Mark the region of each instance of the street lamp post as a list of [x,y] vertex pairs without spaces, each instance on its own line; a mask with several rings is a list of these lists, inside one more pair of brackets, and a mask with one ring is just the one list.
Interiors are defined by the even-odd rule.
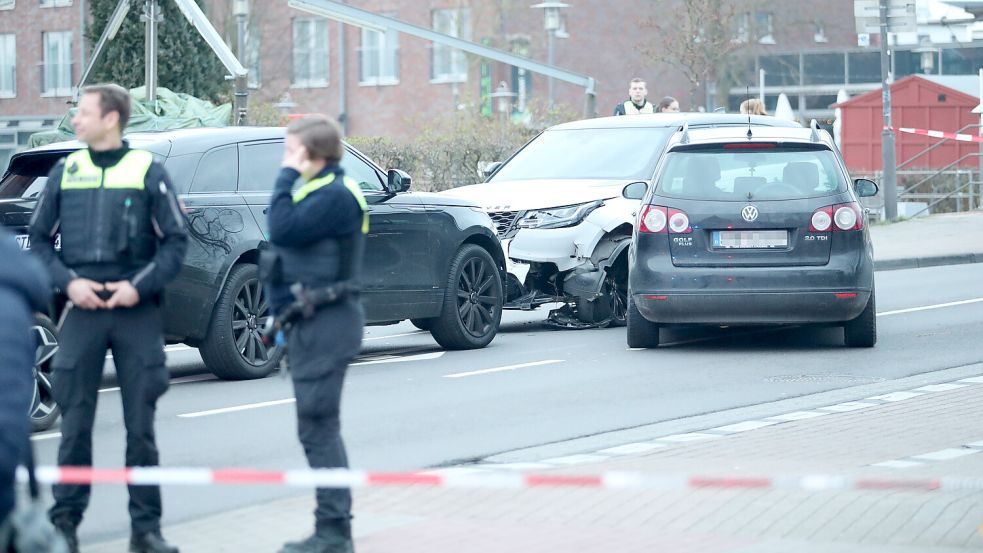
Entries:
[[[544,10],[544,28],[547,34],[548,64],[554,66],[555,47],[554,43],[557,36],[557,31],[562,28],[562,18],[560,12],[563,9],[570,7],[570,5],[559,1],[547,1],[531,6],[531,8]],[[554,100],[554,83],[551,77],[548,80],[548,105],[552,109]]]
[[512,102],[517,95],[509,89],[505,81],[501,81],[495,92],[490,94],[490,96],[497,104],[497,109],[503,119],[503,123],[508,121],[508,116],[511,110]]
[[246,29],[249,13],[249,0],[234,0],[233,7],[233,14],[237,21],[237,48],[236,53],[239,60],[242,65],[246,65]]

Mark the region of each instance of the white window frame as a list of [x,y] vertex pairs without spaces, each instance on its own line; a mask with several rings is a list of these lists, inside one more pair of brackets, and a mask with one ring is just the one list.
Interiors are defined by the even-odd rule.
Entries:
[[[444,83],[459,83],[468,81],[468,61],[465,52],[446,45],[434,43],[431,47],[431,83],[437,84]],[[463,8],[441,9],[433,9],[432,14],[432,29],[438,32],[467,40],[471,40],[471,15],[470,8],[464,7]],[[448,67],[438,67],[438,60],[446,59]],[[446,16],[449,21],[438,20]]]
[[[15,98],[17,91],[17,78],[16,63],[17,59],[16,50],[16,35],[13,33],[4,33],[0,35],[0,98]],[[9,88],[4,88],[4,75],[9,67],[10,83]],[[5,55],[6,51],[5,42],[9,39],[9,64]]]
[[73,1],[71,0],[40,0],[40,8],[47,8],[68,7],[72,5]]
[[16,4],[16,0],[0,0],[0,11],[11,10],[15,9]]
[[[73,87],[72,78],[72,62],[73,58],[72,43],[73,35],[72,31],[55,31],[42,33],[42,53],[43,59],[41,67],[41,97],[58,97],[71,96]],[[49,60],[49,48],[52,44],[52,40],[58,43],[60,60]],[[52,87],[48,80],[49,66],[56,65],[54,71],[58,71],[57,80]]]
[[[292,23],[293,40],[291,74],[291,88],[324,88],[329,85],[330,75],[330,57],[328,20],[324,18],[295,18]],[[297,64],[299,52],[298,46],[302,40],[307,42],[305,46],[308,51],[307,68],[307,75],[305,79],[297,79]],[[324,77],[312,78],[319,52],[323,52],[324,68]],[[306,23],[310,30],[305,38],[298,35],[298,24]],[[317,38],[319,34],[323,40],[323,48],[318,49]],[[319,28],[323,29],[323,33],[319,33]]]
[[[757,12],[754,14],[755,32],[758,38],[757,39],[758,44],[771,45],[777,44],[774,37],[774,14],[771,12]],[[760,23],[762,19],[766,22],[763,26]]]
[[[399,33],[391,28],[381,32],[366,28],[362,28],[361,33],[360,58],[360,86],[371,86],[394,85],[399,83],[400,76],[399,43]],[[375,74],[370,74],[367,66],[370,62],[374,62]]]

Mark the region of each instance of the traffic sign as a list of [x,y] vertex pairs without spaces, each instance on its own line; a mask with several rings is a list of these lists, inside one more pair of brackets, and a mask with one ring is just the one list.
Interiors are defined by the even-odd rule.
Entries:
[[[888,32],[917,32],[917,24],[915,4],[915,0],[887,0],[887,20]],[[856,20],[856,33],[880,34],[880,0],[854,0],[854,13]]]

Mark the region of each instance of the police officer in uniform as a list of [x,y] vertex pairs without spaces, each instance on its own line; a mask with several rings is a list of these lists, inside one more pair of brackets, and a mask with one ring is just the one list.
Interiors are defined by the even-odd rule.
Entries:
[[614,116],[624,115],[647,114],[656,113],[654,105],[646,99],[647,95],[647,88],[644,80],[636,77],[631,80],[629,86],[629,98],[624,102],[616,106],[614,112]]
[[[29,228],[32,247],[47,264],[55,288],[66,293],[70,302],[62,316],[59,350],[53,361],[53,393],[62,411],[61,438],[58,459],[60,465],[90,466],[92,462],[92,427],[107,348],[111,348],[121,393],[126,432],[126,466],[158,466],[158,451],[155,443],[154,420],[156,402],[168,387],[169,377],[165,364],[160,298],[165,285],[178,274],[187,247],[187,236],[184,218],[165,171],[149,152],[131,149],[121,136],[130,115],[131,98],[126,90],[114,84],[85,87],[72,122],[78,139],[89,146],[71,154],[53,168]],[[128,503],[132,531],[129,550],[136,553],[177,553],[178,549],[165,542],[160,533],[161,500],[158,486],[130,486]],[[73,552],[79,551],[76,530],[90,499],[89,485],[58,485],[53,488],[55,503],[48,513],[53,523],[64,534]],[[57,233],[61,235],[60,252],[54,248]]]
[[[358,299],[358,280],[365,235],[368,230],[368,209],[358,183],[346,176],[339,164],[344,152],[339,125],[333,120],[320,115],[293,121],[288,127],[283,161],[268,211],[269,240],[273,247],[261,260],[261,275],[270,289],[271,309],[286,332],[287,355],[295,391],[299,436],[311,468],[347,468],[347,456],[340,432],[340,401],[347,366],[360,350],[365,317]],[[314,534],[302,541],[285,544],[280,553],[349,553],[353,551],[351,532],[351,495],[348,489],[317,489]]]

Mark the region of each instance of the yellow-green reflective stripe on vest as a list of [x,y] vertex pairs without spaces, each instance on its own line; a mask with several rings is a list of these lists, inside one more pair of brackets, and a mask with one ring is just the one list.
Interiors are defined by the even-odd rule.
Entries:
[[103,169],[94,164],[87,148],[72,153],[66,159],[61,182],[61,189],[84,189],[99,188],[100,184],[106,188],[125,189],[143,189],[147,172],[153,160],[153,156],[150,152],[139,150],[131,150],[115,165],[106,169],[103,175]]
[[623,104],[626,115],[641,114],[651,114],[655,113],[653,104],[646,102],[646,103],[641,110],[635,107],[632,101],[628,100]]
[[[362,233],[367,235],[369,228],[369,212],[367,204],[358,182],[346,176],[342,180],[343,184],[352,194],[355,198],[361,209],[363,214]],[[304,199],[310,194],[315,191],[334,182],[335,180],[335,173],[309,181],[301,186],[292,195],[293,203],[298,203]]]

